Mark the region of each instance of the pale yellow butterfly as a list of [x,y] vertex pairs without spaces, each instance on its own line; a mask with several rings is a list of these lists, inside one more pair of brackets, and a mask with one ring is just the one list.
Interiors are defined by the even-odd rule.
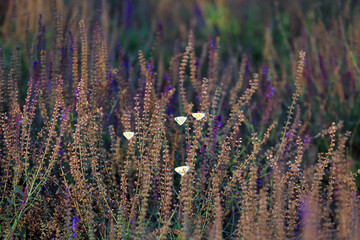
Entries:
[[128,140],[132,138],[134,136],[134,132],[127,132],[129,131],[123,133],[123,134]]
[[198,120],[200,120],[205,117],[205,113],[198,112],[196,113],[192,113],[192,116]]
[[186,174],[190,169],[190,167],[188,166],[181,166],[176,168],[175,167],[175,171],[181,175],[182,176]]
[[174,120],[180,125],[182,125],[187,119],[187,117],[185,116],[178,116],[180,117],[175,117]]

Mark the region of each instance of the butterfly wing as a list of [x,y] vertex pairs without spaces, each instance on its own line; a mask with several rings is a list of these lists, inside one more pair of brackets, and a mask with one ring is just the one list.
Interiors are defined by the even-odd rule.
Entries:
[[175,167],[175,171],[181,175],[182,176],[183,176],[189,171],[190,167],[188,166],[181,166],[176,168]]
[[205,117],[205,113],[197,112],[199,113],[192,113],[192,116],[198,120],[200,120]]
[[175,117],[174,120],[180,125],[182,125],[187,119],[187,117],[183,116],[178,116],[180,117]]
[[132,138],[134,136],[134,132],[124,132],[123,134],[128,140]]

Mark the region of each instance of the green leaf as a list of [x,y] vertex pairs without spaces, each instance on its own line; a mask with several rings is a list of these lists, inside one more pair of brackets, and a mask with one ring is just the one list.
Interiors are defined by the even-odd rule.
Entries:
[[7,199],[7,200],[9,204],[14,205],[15,205],[8,196]]
[[24,195],[23,191],[19,188],[20,187],[16,185],[15,188],[15,193],[19,193],[23,196]]
[[[13,220],[14,218],[11,218],[11,217],[2,217],[1,215],[0,218],[1,220],[10,221]],[[1,236],[1,234],[0,235]],[[1,230],[1,229],[0,229]],[[1,233],[1,232],[0,232]]]

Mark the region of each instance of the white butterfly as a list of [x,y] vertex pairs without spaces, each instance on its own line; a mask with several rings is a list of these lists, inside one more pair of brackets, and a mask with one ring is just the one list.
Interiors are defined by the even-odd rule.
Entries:
[[128,140],[132,138],[134,136],[134,132],[127,132],[129,131],[123,133],[123,134]]
[[175,171],[181,175],[182,176],[184,176],[190,169],[190,167],[188,166],[181,166],[176,168],[175,167]]
[[192,116],[198,120],[200,120],[205,117],[205,113],[198,112],[196,113],[192,113]]
[[187,119],[187,117],[185,116],[178,116],[180,117],[175,117],[174,120],[180,125],[182,125]]

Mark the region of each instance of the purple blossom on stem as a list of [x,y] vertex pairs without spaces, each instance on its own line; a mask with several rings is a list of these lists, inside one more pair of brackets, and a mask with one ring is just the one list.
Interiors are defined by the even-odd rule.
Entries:
[[269,81],[269,77],[268,80],[269,84],[265,93],[267,98],[269,99],[273,99],[272,98],[274,94],[274,89],[271,82]]
[[249,73],[249,69],[251,64],[250,61],[248,61],[245,67],[245,73]]
[[76,217],[74,217],[72,223],[72,230],[75,231],[76,221]]
[[22,205],[20,206],[24,207],[24,204],[27,203],[28,194],[27,193],[27,186],[26,186],[23,193]]
[[221,113],[220,115],[216,116],[216,123],[217,129],[221,129],[220,128],[222,125],[221,121],[222,119]]
[[210,40],[210,47],[213,48],[214,48],[213,40],[211,38]]

